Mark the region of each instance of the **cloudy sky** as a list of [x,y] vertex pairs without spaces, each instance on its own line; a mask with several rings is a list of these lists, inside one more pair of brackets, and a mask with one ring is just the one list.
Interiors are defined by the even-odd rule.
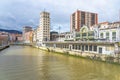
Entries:
[[39,26],[39,21],[40,17],[39,16],[40,12],[44,10],[44,9],[49,12],[50,12],[51,16],[51,29],[54,30],[58,30],[59,25],[61,28],[61,32],[65,31],[69,31],[70,29],[70,15],[78,9],[80,10],[92,12],[98,13],[99,18],[99,22],[108,21],[112,22],[117,21],[119,20],[120,6],[120,0],[0,0],[0,28],[8,29],[21,30],[22,30],[22,27],[27,25],[36,28],[38,24]]

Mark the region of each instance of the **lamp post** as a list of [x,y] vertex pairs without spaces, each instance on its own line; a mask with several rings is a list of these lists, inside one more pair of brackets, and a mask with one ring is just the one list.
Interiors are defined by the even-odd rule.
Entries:
[[60,39],[60,31],[61,27],[59,25],[59,41]]

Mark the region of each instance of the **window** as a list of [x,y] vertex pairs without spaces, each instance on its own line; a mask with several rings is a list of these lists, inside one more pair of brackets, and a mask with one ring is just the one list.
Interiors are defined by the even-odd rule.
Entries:
[[88,36],[94,36],[94,32],[90,32],[89,31]]
[[102,48],[100,46],[99,51],[99,53],[102,53]]
[[97,51],[97,46],[94,46],[94,51]]
[[81,46],[79,44],[79,50],[81,50]]
[[103,38],[103,33],[101,33],[100,36],[100,38]]
[[80,33],[78,33],[77,32],[76,37],[80,37]]
[[76,51],[77,49],[77,44],[76,46]]
[[116,32],[112,32],[112,40],[115,41],[116,41]]
[[74,45],[74,49],[76,50],[76,45]]
[[86,45],[85,48],[86,51],[88,51],[88,45]]
[[74,50],[74,46],[73,44],[73,48]]
[[106,35],[106,39],[109,40],[109,32],[107,32]]
[[82,45],[82,51],[84,51],[84,45]]
[[92,51],[92,45],[89,45],[89,51]]
[[86,38],[86,33],[82,33],[83,38],[85,36]]

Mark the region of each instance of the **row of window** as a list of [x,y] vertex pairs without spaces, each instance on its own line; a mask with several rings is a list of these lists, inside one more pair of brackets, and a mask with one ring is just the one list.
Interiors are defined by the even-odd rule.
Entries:
[[44,23],[41,22],[42,25],[50,25],[50,22],[42,22]]
[[[116,40],[116,32],[112,32],[112,40]],[[106,32],[106,39],[108,40],[110,37],[110,33],[108,32]],[[102,32],[100,35],[100,38],[104,38],[104,36]]]
[[[94,46],[90,45],[72,45],[72,49],[75,50],[90,51],[94,51],[97,52],[97,46],[95,44]],[[56,47],[59,48],[69,48],[69,45],[67,45],[57,44]],[[49,47],[53,47],[52,43],[50,46],[49,44]],[[55,46],[54,45],[54,47],[55,47]]]
[[86,35],[90,36],[94,36],[94,32],[91,32],[87,33],[81,33],[83,34],[78,33],[77,32],[76,37],[81,37],[79,36],[86,37],[88,36]]
[[96,53],[97,49],[97,48],[96,44],[95,46],[89,45],[74,45],[72,46],[73,48],[72,49],[76,50],[80,50],[85,51],[83,50],[90,51],[95,51]]
[[72,50],[72,49],[75,50],[88,51],[92,51],[100,53],[104,52],[103,51],[102,47],[98,47],[95,45],[74,45],[73,43],[72,47],[68,47],[70,46],[67,44],[56,44],[56,46],[53,44],[47,44],[46,46],[50,47],[59,48],[69,49]]

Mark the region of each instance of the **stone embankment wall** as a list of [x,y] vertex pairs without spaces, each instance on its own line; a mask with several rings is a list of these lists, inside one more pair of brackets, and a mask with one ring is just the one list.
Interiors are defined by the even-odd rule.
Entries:
[[2,46],[0,47],[0,51],[1,51],[9,47],[9,45],[5,45],[7,46]]
[[89,59],[100,61],[112,63],[119,63],[120,65],[120,54],[113,55],[99,54],[92,53],[88,52],[76,51],[72,51],[65,49],[58,48],[48,47],[50,48],[46,47],[43,47],[33,46],[42,50],[43,50],[51,52],[61,53],[62,54],[68,55],[77,56]]

